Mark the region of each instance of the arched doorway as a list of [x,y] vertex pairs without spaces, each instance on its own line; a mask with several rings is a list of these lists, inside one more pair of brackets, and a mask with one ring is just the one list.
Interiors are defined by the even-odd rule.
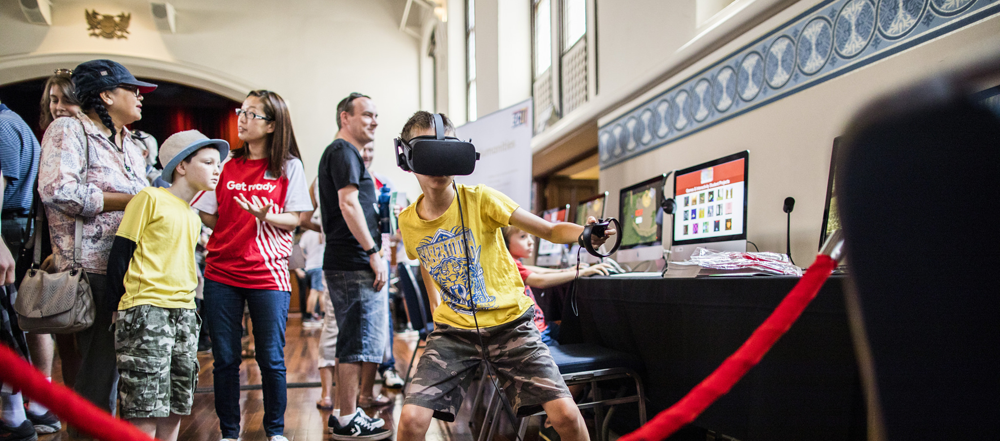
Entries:
[[35,130],[40,141],[42,136],[38,128],[39,104],[45,80],[57,69],[72,68],[84,61],[103,58],[115,60],[127,67],[136,77],[160,85],[157,90],[145,98],[143,119],[131,127],[145,131],[155,136],[160,143],[170,135],[182,130],[198,129],[207,136],[226,140],[235,148],[241,145],[236,135],[236,120],[234,111],[253,87],[245,81],[226,73],[186,63],[127,55],[98,53],[56,53],[54,54],[0,56],[0,100],[17,113]]
[[[157,89],[143,99],[143,118],[130,126],[131,130],[141,130],[150,134],[161,143],[172,134],[180,131],[195,129],[200,131],[210,138],[224,139],[234,147],[238,147],[240,142],[237,136],[237,120],[234,109],[240,107],[241,103],[224,96],[204,90],[168,81],[146,78],[139,78],[159,85]],[[46,78],[38,78],[13,84],[0,85],[0,101],[17,113],[31,126],[40,141],[43,135],[39,127],[40,101]]]

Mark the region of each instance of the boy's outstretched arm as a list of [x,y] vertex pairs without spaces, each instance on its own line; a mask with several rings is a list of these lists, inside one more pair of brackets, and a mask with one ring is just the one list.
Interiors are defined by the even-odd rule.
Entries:
[[[511,215],[509,224],[524,231],[553,243],[564,244],[576,243],[583,231],[584,227],[570,222],[563,222],[554,224],[518,207]],[[595,247],[602,245],[608,238],[617,233],[614,229],[609,227],[605,232],[604,237],[593,236],[592,242]],[[596,219],[592,216],[587,219],[587,224],[595,223]]]

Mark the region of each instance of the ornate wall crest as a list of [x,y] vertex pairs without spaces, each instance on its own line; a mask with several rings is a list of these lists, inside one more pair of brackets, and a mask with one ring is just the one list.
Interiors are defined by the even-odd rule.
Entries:
[[108,39],[127,39],[128,29],[130,23],[131,13],[127,14],[123,12],[116,16],[101,14],[93,10],[85,10],[85,15],[89,26],[90,36],[101,37]]

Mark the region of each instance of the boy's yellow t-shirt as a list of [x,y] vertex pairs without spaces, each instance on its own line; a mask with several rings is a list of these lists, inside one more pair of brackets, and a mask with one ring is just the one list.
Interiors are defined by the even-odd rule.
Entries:
[[197,284],[197,272],[195,260],[195,250],[201,230],[201,222],[188,203],[162,188],[147,187],[135,196],[126,207],[117,235],[137,243],[124,280],[125,292],[117,309],[123,310],[140,305],[149,305],[169,309],[195,309],[194,297]]
[[[511,321],[523,315],[532,305],[531,299],[524,295],[525,288],[513,260],[504,244],[500,228],[509,225],[509,220],[518,205],[504,194],[483,185],[471,187],[458,184],[458,191],[465,217],[466,235],[472,258],[472,297],[478,310],[476,317],[480,328],[497,326]],[[472,306],[467,288],[467,270],[465,246],[462,239],[462,226],[457,199],[438,219],[426,220],[420,218],[415,209],[423,200],[423,195],[399,214],[399,224],[407,255],[411,259],[417,259],[432,277],[432,282],[442,295],[442,306],[435,309],[433,321],[465,329],[474,329],[476,324],[472,316]]]

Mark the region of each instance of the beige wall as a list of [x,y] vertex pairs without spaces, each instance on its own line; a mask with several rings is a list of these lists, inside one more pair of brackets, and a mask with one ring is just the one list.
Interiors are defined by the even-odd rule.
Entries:
[[694,37],[696,28],[696,0],[596,0],[597,39],[597,63],[598,93],[612,92],[632,81],[672,55],[685,43]]
[[[336,103],[353,90],[372,96],[378,106],[380,126],[376,133],[377,158],[373,169],[390,177],[397,185],[414,194],[418,191],[415,179],[398,170],[392,157],[392,140],[408,117],[420,107],[419,40],[398,30],[405,0],[244,1],[240,0],[171,0],[177,11],[177,34],[163,34],[156,30],[147,1],[90,1],[54,0],[52,8],[53,24],[49,27],[27,24],[15,0],[0,2],[0,84],[50,75],[54,62],[72,68],[77,62],[98,57],[122,58],[130,68],[139,64],[144,75],[203,87],[240,100],[250,88],[266,88],[278,92],[289,102],[308,177],[316,176],[319,157],[336,132],[335,113]],[[84,8],[108,14],[132,13],[128,40],[108,40],[87,36]],[[146,100],[156,100],[155,91]]]
[[[1000,16],[995,16],[938,38],[832,80],[772,103],[693,135],[600,171],[600,188],[611,192],[608,209],[617,212],[619,189],[670,170],[683,168],[743,150],[750,150],[748,236],[763,251],[785,252],[786,216],[781,209],[784,197],[791,196],[797,200],[792,217],[792,253],[798,265],[810,265],[818,249],[833,138],[843,133],[847,121],[858,108],[878,95],[925,77],[997,54],[1000,43]],[[814,2],[802,2],[786,10],[690,67],[622,109],[628,109],[684,79],[802,11]],[[664,242],[670,244],[670,226],[664,230]],[[877,206],[877,195],[873,195],[873,207]]]

